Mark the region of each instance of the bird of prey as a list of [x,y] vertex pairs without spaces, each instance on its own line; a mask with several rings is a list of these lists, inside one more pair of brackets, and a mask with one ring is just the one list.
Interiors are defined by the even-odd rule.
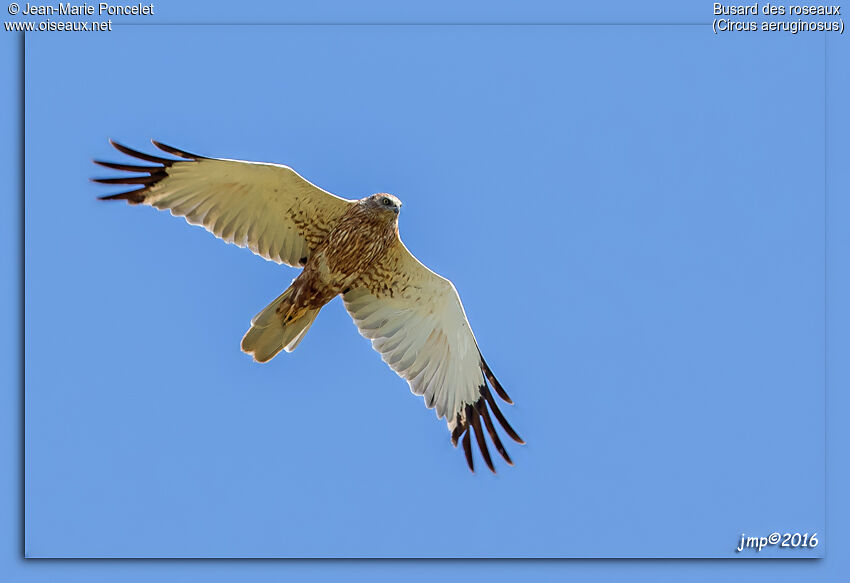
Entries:
[[371,340],[372,346],[398,375],[407,381],[413,394],[423,396],[427,407],[436,409],[437,418],[445,418],[455,447],[460,439],[469,469],[474,472],[470,433],[474,433],[481,454],[490,471],[495,471],[483,431],[507,463],[513,466],[491,418],[491,412],[509,437],[519,443],[524,443],[500,411],[487,383],[505,402],[513,404],[482,357],[454,285],[419,262],[402,243],[398,232],[399,198],[382,192],[357,200],[347,200],[320,189],[285,165],[214,158],[196,155],[153,141],[154,146],[174,158],[140,152],[109,140],[118,151],[147,164],[94,161],[98,165],[125,173],[118,177],[93,179],[104,184],[137,185],[141,188],[101,197],[165,209],[227,242],[246,247],[266,260],[304,268],[288,288],[251,320],[251,326],[241,341],[241,348],[259,362],[267,362],[282,350],[292,352],[303,338],[322,307],[339,294],[362,335]]

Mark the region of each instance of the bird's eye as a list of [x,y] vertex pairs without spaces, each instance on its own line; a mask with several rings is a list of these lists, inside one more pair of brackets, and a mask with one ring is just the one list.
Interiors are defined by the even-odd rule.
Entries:
[[390,206],[392,204],[390,199],[386,198],[383,198],[382,200],[382,204],[386,206]]

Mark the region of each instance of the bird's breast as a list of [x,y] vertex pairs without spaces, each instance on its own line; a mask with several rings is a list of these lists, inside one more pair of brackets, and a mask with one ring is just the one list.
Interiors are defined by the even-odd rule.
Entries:
[[387,251],[392,238],[387,235],[394,232],[381,222],[355,216],[342,221],[331,231],[321,247],[321,264],[320,273],[341,286],[347,285],[364,271]]

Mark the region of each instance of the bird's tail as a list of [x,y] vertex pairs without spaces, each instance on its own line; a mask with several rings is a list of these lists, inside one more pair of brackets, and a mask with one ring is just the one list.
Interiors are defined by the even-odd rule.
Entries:
[[252,325],[241,341],[241,350],[252,355],[257,362],[266,362],[275,356],[282,349],[290,352],[295,349],[313,323],[321,308],[313,309],[304,309],[292,314],[291,303],[294,292],[291,286],[250,321]]

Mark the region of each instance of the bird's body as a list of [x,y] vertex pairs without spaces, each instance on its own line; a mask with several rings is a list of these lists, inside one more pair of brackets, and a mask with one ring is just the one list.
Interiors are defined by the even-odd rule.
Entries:
[[275,356],[281,349],[294,350],[322,307],[338,295],[348,290],[379,259],[384,256],[393,244],[399,243],[397,220],[400,203],[397,198],[387,194],[378,194],[360,200],[349,208],[315,249],[304,263],[304,268],[287,290],[252,321],[252,327],[242,340],[242,351],[252,354],[258,362],[266,362]]
[[[380,194],[359,201],[344,215],[306,263],[304,269],[294,283],[306,289],[316,290],[315,296],[322,305],[347,288],[379,258],[384,255],[392,244],[399,241],[397,220],[398,214],[395,198]],[[380,204],[381,200],[392,200],[393,206]],[[319,307],[311,303],[310,307]]]
[[446,420],[454,445],[461,439],[469,468],[473,469],[470,434],[474,433],[487,467],[494,469],[484,437],[485,428],[497,450],[508,463],[512,463],[495,429],[489,411],[513,440],[524,443],[500,413],[487,382],[503,400],[512,403],[481,355],[454,286],[416,260],[399,238],[398,219],[401,202],[394,196],[381,193],[358,200],[345,200],[319,189],[285,166],[202,157],[155,142],[156,147],[181,159],[176,160],[139,152],[112,142],[120,152],[157,165],[147,166],[95,161],[104,167],[144,175],[95,180],[102,183],[142,185],[137,189],[101,198],[167,209],[191,223],[201,225],[221,239],[246,247],[269,260],[304,268],[284,292],[253,318],[240,346],[259,362],[267,362],[282,350],[295,350],[323,306],[339,294],[359,329],[392,369],[409,382],[410,389]]

